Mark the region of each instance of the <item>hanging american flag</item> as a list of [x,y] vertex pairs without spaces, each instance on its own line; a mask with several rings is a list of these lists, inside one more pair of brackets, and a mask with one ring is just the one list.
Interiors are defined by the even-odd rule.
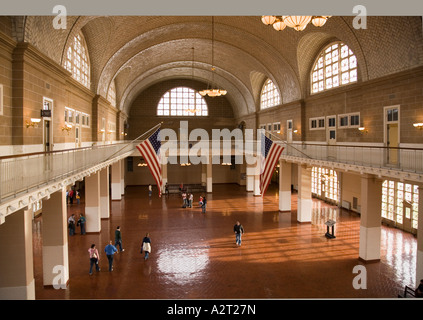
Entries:
[[261,163],[260,186],[260,191],[262,196],[264,196],[268,186],[273,173],[275,167],[284,148],[278,145],[268,138],[262,133],[261,148]]
[[160,127],[147,139],[140,143],[137,147],[147,164],[155,180],[158,187],[159,193],[159,197],[161,197],[162,189],[162,177],[160,151],[161,146],[160,131]]

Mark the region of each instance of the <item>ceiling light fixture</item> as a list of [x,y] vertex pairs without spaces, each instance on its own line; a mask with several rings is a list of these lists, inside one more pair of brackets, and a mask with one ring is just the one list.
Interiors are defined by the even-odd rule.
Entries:
[[262,23],[266,25],[272,25],[275,30],[280,31],[284,30],[287,26],[296,30],[297,31],[303,31],[307,26],[311,22],[314,26],[318,27],[322,27],[331,16],[262,16],[261,19]]
[[216,69],[214,65],[214,17],[212,17],[212,67],[211,65],[212,77],[211,88],[207,87],[207,89],[200,91],[199,90],[200,95],[205,96],[207,95],[211,97],[221,96],[222,95],[226,95],[227,91],[223,89],[213,88],[214,84],[214,74]]

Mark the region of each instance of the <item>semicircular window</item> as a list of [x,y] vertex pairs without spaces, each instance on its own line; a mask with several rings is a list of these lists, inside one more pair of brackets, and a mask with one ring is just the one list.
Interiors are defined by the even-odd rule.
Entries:
[[208,116],[208,109],[207,104],[204,98],[196,91],[190,88],[186,87],[177,87],[168,91],[163,95],[158,104],[157,109],[157,115],[160,116]]

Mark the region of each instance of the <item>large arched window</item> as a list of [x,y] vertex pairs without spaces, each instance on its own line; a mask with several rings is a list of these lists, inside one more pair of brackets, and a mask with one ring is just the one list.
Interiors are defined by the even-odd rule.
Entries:
[[341,42],[337,42],[329,45],[320,53],[313,66],[311,74],[311,92],[312,94],[327,90],[352,83],[357,82],[357,60],[355,56],[348,46]]
[[272,80],[268,79],[263,86],[261,93],[260,102],[260,107],[261,109],[265,109],[271,107],[281,104],[281,100],[280,95],[277,89]]
[[186,87],[178,87],[170,90],[165,93],[160,100],[157,107],[157,116],[208,116],[208,108],[206,103],[203,97],[196,91],[190,88]]
[[90,84],[90,66],[87,47],[82,33],[78,33],[74,38],[72,42],[66,51],[65,68],[72,73],[72,75],[74,78],[85,86],[89,88]]
[[116,107],[116,93],[115,84],[114,79],[110,84],[107,96],[107,100],[110,102],[112,106]]

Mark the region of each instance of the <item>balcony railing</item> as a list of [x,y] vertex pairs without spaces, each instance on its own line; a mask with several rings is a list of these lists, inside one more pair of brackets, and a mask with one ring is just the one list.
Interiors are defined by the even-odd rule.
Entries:
[[0,157],[0,203],[21,194],[55,181],[61,181],[69,177],[107,161],[116,158],[133,150],[134,146],[129,142],[123,143],[63,150],[56,151],[25,154]]
[[415,148],[401,148],[369,146],[328,145],[320,144],[290,144],[282,143],[285,148],[281,156],[288,156],[335,162],[368,167],[390,169],[395,169],[401,171],[415,173],[423,173],[423,149]]

